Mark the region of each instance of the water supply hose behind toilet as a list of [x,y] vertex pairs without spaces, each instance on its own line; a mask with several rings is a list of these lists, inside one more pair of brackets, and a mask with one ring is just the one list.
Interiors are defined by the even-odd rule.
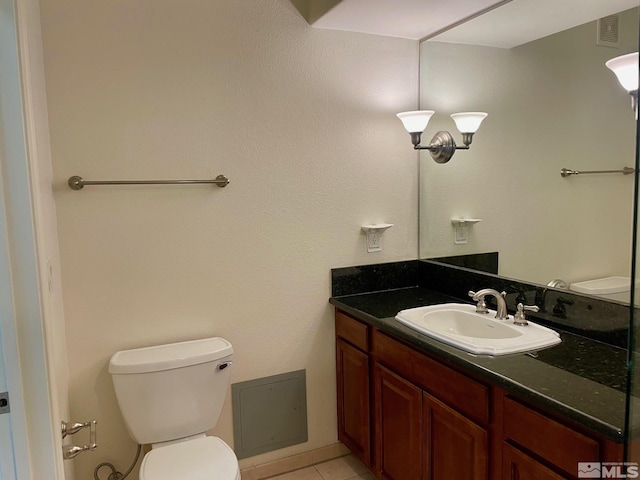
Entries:
[[107,480],[123,480],[130,474],[134,467],[137,463],[141,453],[142,445],[139,444],[137,447],[137,452],[133,462],[125,474],[123,474],[117,470],[113,464],[109,462],[105,462],[101,463],[95,468],[94,473],[94,480],[101,480],[98,475],[99,469],[106,466],[110,468],[111,472],[107,478]]

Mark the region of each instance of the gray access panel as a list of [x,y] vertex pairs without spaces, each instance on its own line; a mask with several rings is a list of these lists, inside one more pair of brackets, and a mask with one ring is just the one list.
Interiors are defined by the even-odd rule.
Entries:
[[232,384],[232,400],[234,435],[234,450],[238,458],[244,458],[308,441],[306,397],[306,370],[300,370],[283,374]]

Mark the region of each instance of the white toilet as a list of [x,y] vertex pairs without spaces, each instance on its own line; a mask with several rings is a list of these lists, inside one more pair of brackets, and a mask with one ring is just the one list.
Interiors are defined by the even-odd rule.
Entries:
[[[611,300],[629,303],[631,291],[631,277],[613,276],[611,277],[600,278],[571,284],[569,289],[577,292],[600,297]],[[636,297],[640,291],[636,287]]]
[[230,368],[233,350],[232,345],[224,339],[217,337],[123,351],[113,354],[109,364],[118,403],[130,436],[140,444],[152,444],[152,450],[143,457],[139,480],[240,480],[238,460],[232,449],[218,437],[205,436],[205,432],[216,426],[225,399],[230,381]]

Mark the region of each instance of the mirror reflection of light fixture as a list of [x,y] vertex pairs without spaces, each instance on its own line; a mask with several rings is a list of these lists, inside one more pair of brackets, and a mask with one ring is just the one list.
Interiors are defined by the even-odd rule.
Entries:
[[467,112],[452,114],[451,116],[455,122],[458,129],[462,135],[464,146],[457,146],[452,135],[447,131],[439,131],[432,139],[429,145],[424,146],[420,144],[421,140],[421,136],[427,125],[431,117],[436,112],[429,110],[422,111],[411,111],[398,113],[397,116],[402,122],[406,130],[410,133],[412,142],[415,150],[429,150],[433,159],[438,163],[446,163],[451,159],[456,149],[469,149],[474,134],[478,129],[482,121],[489,114],[482,112]]
[[634,52],[626,55],[619,56],[609,60],[605,63],[606,67],[613,71],[621,84],[628,92],[632,98],[632,107],[637,113],[638,101],[638,87],[639,81],[638,77],[639,73],[638,52]]

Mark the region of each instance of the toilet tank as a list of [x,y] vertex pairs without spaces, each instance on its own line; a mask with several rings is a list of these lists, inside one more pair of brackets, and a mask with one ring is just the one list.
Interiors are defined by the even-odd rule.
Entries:
[[615,276],[611,277],[600,278],[571,284],[570,290],[585,294],[601,297],[607,299],[630,303],[631,281],[629,277]]
[[230,381],[230,363],[233,351],[232,345],[226,339],[215,337],[211,338],[120,351],[114,354],[109,363],[109,371],[112,377],[118,403],[130,436],[140,444],[150,444],[174,440],[205,432],[216,426],[224,402]]

